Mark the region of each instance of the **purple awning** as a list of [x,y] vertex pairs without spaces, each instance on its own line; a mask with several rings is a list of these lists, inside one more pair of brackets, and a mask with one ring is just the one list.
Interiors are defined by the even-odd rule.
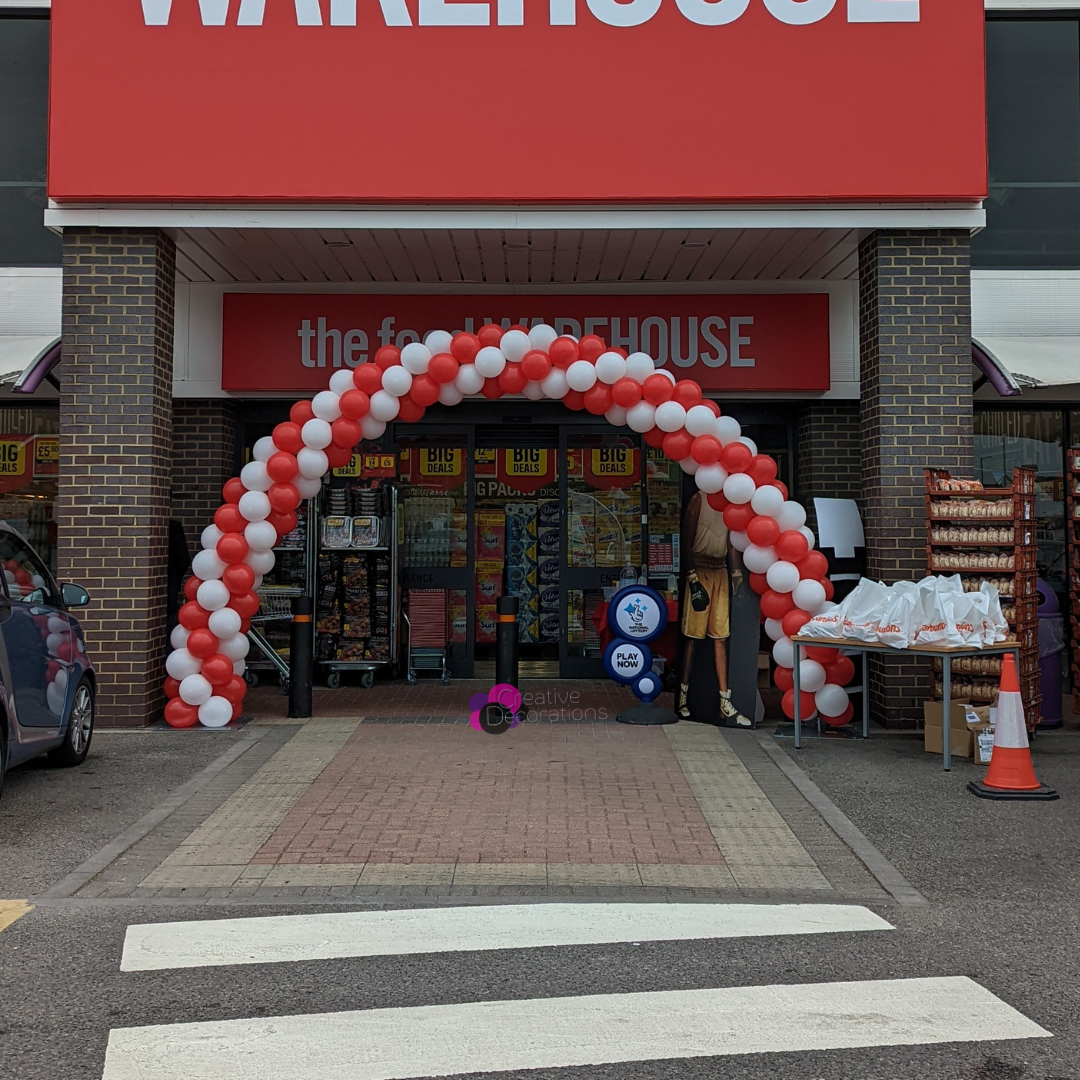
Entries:
[[12,386],[12,393],[29,395],[34,393],[43,381],[60,361],[61,357],[61,341],[58,337],[54,342],[44,348],[31,362],[24,370]]
[[985,378],[993,387],[1000,397],[1022,395],[1022,390],[1012,375],[1001,361],[987,348],[977,340],[972,338],[972,362],[983,374]]

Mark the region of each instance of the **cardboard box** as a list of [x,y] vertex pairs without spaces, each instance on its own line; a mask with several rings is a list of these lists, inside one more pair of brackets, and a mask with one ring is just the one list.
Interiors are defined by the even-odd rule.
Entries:
[[973,742],[973,755],[975,763],[981,765],[989,765],[993,750],[994,728],[988,722],[978,725],[969,725],[969,729]]
[[[951,704],[950,715],[950,754],[956,757],[971,757],[973,752],[973,737],[967,726],[967,713],[968,703],[954,700]],[[940,754],[944,753],[943,716],[943,702],[927,701],[924,705],[924,748],[926,752]]]

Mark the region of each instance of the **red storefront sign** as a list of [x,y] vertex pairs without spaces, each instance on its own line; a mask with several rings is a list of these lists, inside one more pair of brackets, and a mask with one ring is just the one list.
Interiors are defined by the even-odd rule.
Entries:
[[434,329],[474,329],[489,321],[505,324],[547,322],[563,334],[595,333],[630,352],[643,350],[678,376],[694,378],[706,391],[827,391],[830,386],[829,296],[825,293],[787,294],[660,296],[515,296],[303,294],[228,294],[224,295],[222,388],[230,392],[322,390],[334,369],[362,364],[383,344],[403,345]]
[[[61,201],[486,202],[519,201],[976,200],[986,195],[983,0],[470,0],[63,0],[52,11],[49,195]],[[123,69],[123,79],[100,77],[104,58]]]

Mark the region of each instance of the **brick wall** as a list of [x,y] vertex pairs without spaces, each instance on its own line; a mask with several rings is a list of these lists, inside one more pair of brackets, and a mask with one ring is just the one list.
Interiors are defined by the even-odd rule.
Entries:
[[175,271],[175,249],[172,240],[156,230],[66,229],[63,246],[63,334],[60,373],[60,470],[57,506],[59,578],[85,584],[93,601],[79,616],[85,627],[90,654],[98,673],[98,722],[103,726],[138,726],[155,718],[162,706],[166,631],[165,611],[169,493],[172,471],[172,369]]
[[[860,244],[860,339],[863,514],[867,543],[867,575],[889,582],[922,578],[927,573],[923,468],[938,467],[969,476],[973,468],[972,370],[970,344],[970,242],[966,230],[878,231]],[[929,687],[925,664],[893,661],[872,665],[871,707],[874,715],[894,727],[918,718]]]
[[199,538],[222,502],[221,486],[233,475],[235,447],[235,406],[231,401],[220,399],[177,399],[173,404],[173,426],[172,513],[184,526],[189,547],[193,555],[199,548]]
[[799,413],[797,433],[796,474],[798,497],[806,509],[810,528],[817,529],[813,498],[860,498],[862,486],[862,454],[860,424],[860,405],[858,401],[836,401],[832,402],[818,402],[804,406]]

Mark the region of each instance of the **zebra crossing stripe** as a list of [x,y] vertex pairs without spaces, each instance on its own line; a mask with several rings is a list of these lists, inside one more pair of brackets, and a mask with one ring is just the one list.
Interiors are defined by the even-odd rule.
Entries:
[[218,1080],[222,1077],[258,1077],[262,1080],[388,1080],[668,1059],[1049,1037],[1049,1033],[965,976],[912,979],[740,987],[473,1003],[165,1025],[112,1030],[102,1080]]
[[136,971],[443,952],[492,950],[650,941],[832,933],[894,929],[890,924],[863,906],[832,904],[674,904],[614,903],[608,904],[555,903],[542,904],[327,913],[132,925],[128,927],[121,963],[122,971]]

